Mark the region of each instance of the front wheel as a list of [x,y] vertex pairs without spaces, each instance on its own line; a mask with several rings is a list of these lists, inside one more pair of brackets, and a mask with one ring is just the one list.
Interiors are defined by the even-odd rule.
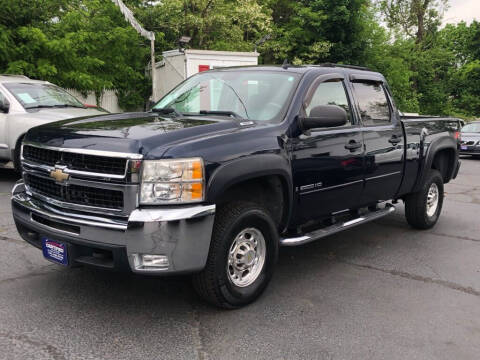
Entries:
[[220,208],[216,216],[211,245],[207,262],[205,269],[200,273],[195,275],[193,279],[194,286],[199,295],[208,302],[214,305],[225,308],[237,308],[245,305],[255,300],[263,292],[271,278],[278,255],[278,237],[276,227],[268,212],[259,205],[245,202],[236,202]]
[[444,188],[443,179],[439,171],[432,169],[429,174],[420,191],[415,193],[409,194],[405,199],[405,211],[407,222],[413,227],[419,229],[428,229],[433,227],[438,220],[442,209],[444,196]]

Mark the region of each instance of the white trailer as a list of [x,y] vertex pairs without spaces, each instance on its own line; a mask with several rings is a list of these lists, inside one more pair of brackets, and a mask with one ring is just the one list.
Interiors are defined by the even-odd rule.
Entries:
[[218,51],[187,49],[183,50],[178,49],[162,52],[163,60],[155,64],[156,79],[154,99],[155,101],[159,99],[181,82],[191,76],[199,72],[215,68],[222,67],[258,65],[258,58],[259,54],[256,52],[240,52]]

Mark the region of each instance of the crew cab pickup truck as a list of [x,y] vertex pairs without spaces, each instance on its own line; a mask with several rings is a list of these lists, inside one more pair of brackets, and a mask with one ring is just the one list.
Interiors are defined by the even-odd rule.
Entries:
[[407,222],[414,228],[427,229],[435,225],[441,213],[445,184],[456,177],[460,164],[458,158],[460,121],[455,119],[429,118],[401,118],[382,74],[360,68],[327,64],[320,66],[268,66],[219,69],[200,73],[186,80],[164,97],[148,112],[107,115],[70,119],[33,128],[25,136],[22,153],[23,179],[14,186],[12,196],[13,213],[18,231],[26,241],[40,249],[48,260],[68,266],[85,265],[151,275],[192,274],[194,286],[200,295],[212,304],[227,308],[240,307],[256,299],[266,287],[272,276],[280,247],[301,245],[388,215],[395,210],[394,203],[403,199]]

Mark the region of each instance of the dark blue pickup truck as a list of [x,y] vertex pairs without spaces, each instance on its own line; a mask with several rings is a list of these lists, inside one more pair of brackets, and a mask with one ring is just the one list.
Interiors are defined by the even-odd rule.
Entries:
[[21,154],[23,175],[12,191],[13,214],[19,232],[26,241],[42,250],[48,260],[68,266],[85,265],[152,275],[192,274],[194,286],[203,298],[220,307],[235,308],[251,302],[262,293],[272,276],[280,247],[301,245],[393,213],[397,201],[404,200],[407,222],[416,229],[427,229],[435,225],[440,215],[444,194],[443,185],[456,177],[460,164],[458,158],[460,121],[454,118],[403,118],[396,108],[386,81],[381,74],[357,67],[327,64],[319,66],[268,66],[218,69],[201,73],[186,80],[159,101],[150,112],[107,115],[70,119],[37,127],[26,133]]

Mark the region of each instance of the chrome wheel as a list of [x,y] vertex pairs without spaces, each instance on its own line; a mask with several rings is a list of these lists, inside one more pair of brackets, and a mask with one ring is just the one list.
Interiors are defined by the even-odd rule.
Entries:
[[253,228],[246,228],[239,233],[235,238],[229,250],[228,256],[227,273],[229,280],[236,286],[241,287],[245,287],[250,285],[257,279],[261,272],[265,263],[266,251],[266,245],[264,237],[260,230]]
[[426,211],[428,216],[430,217],[434,216],[437,210],[439,202],[439,191],[438,187],[436,183],[432,183],[428,191],[427,198]]

